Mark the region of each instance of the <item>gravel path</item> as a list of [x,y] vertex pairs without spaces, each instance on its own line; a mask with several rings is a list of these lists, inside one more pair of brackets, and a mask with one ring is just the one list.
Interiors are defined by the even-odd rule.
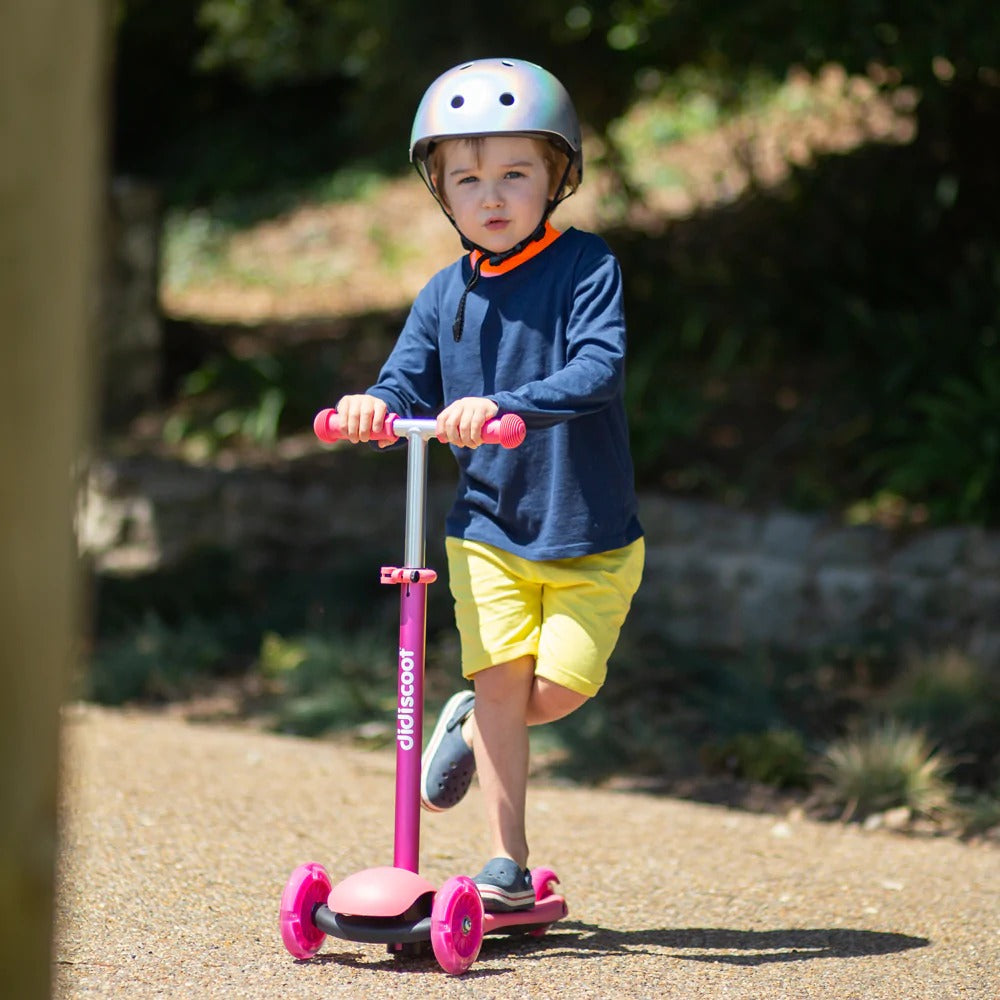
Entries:
[[[75,707],[67,711],[62,850],[58,887],[55,997],[190,998],[439,998],[683,998],[941,1000],[1000,997],[1000,850],[744,813],[652,796],[546,785],[534,786],[528,808],[534,860],[558,871],[571,913],[540,939],[487,937],[476,965],[462,978],[445,977],[431,957],[396,964],[381,947],[327,939],[317,958],[300,964],[284,952],[277,931],[277,906],[287,875],[302,861],[321,861],[334,879],[391,860],[393,756],[239,729],[190,724],[173,718]],[[477,788],[450,814],[428,817],[423,825],[422,874],[434,882],[480,866],[482,833]]]

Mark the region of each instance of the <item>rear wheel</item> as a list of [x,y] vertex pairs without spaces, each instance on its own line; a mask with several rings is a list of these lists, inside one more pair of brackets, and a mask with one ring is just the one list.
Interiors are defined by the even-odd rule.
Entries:
[[[535,902],[540,902],[555,894],[553,886],[559,883],[559,879],[551,869],[542,867],[531,870],[531,876],[535,894]],[[529,932],[530,936],[539,937],[544,935],[550,926],[549,924],[534,929]]]

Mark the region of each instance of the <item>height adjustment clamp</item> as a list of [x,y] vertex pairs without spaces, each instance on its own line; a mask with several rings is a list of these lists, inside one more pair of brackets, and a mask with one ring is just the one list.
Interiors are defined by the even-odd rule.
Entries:
[[382,566],[380,580],[381,584],[393,584],[397,585],[423,583],[428,584],[435,582],[438,574],[433,569],[423,568],[403,568],[388,566]]

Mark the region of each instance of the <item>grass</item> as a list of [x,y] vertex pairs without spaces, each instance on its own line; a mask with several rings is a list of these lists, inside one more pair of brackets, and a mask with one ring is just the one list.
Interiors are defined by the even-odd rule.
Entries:
[[818,761],[817,773],[822,783],[821,796],[829,804],[839,808],[843,819],[863,819],[873,814],[904,807],[919,816],[934,817],[948,810],[952,803],[952,791],[948,778],[954,762],[932,745],[923,731],[889,718],[858,733],[833,742]]

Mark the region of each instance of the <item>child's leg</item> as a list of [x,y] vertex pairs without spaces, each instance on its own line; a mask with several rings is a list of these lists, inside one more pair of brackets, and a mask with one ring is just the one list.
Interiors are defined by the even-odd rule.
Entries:
[[542,725],[563,718],[576,710],[589,700],[588,696],[579,693],[547,679],[536,675],[532,687],[531,695],[528,702],[527,721],[528,726]]
[[534,674],[534,657],[526,656],[483,670],[475,675],[476,708],[463,728],[463,734],[475,752],[479,781],[485,804],[493,855],[510,857],[522,868],[527,866],[528,848],[525,829],[525,803],[529,760],[528,727],[554,721],[569,714],[585,702],[586,697]]
[[522,869],[527,866],[528,849],[525,830],[525,806],[528,766],[527,712],[534,678],[533,657],[526,656],[480,671],[474,677],[476,701],[474,713],[470,720],[471,737],[491,842],[492,855],[511,857]]

